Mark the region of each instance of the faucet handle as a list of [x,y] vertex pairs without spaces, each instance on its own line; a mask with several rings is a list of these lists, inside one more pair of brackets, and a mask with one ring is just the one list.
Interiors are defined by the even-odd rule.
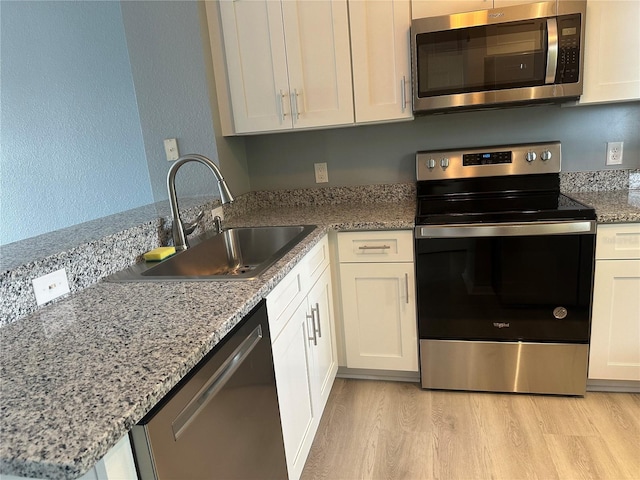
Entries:
[[200,211],[194,221],[187,223],[183,225],[184,231],[186,235],[190,235],[196,228],[204,216],[204,211]]

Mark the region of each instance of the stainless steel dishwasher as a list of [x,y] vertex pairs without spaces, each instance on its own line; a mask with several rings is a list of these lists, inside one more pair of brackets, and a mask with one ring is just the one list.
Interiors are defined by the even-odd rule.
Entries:
[[130,432],[140,479],[287,479],[287,472],[265,302],[263,300],[182,382]]

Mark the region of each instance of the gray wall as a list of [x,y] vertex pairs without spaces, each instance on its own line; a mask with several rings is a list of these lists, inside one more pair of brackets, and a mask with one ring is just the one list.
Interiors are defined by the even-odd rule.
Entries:
[[[200,11],[198,3],[193,1],[126,1],[121,3],[124,24],[129,51],[152,190],[155,201],[167,199],[166,176],[171,163],[166,160],[163,142],[164,138],[177,138],[180,154],[195,153],[203,154],[219,164],[216,140],[213,126],[203,48],[203,40],[200,29]],[[217,185],[214,178],[205,166],[193,163],[183,166],[177,176],[177,195],[203,195],[217,193]],[[228,175],[231,188],[236,187],[236,194],[243,193],[241,184],[234,184],[234,175]],[[211,62],[209,54],[206,61]]]
[[[426,116],[407,122],[304,132],[295,132],[247,137],[246,146],[252,190],[266,190],[313,187],[405,182],[415,182],[414,152],[421,150],[561,140],[563,150],[563,171],[585,171],[606,169],[605,160],[606,141],[624,141],[624,164],[615,168],[640,168],[640,102],[631,103],[572,107],[548,106],[527,107]],[[314,162],[327,162],[330,184],[314,184]]]

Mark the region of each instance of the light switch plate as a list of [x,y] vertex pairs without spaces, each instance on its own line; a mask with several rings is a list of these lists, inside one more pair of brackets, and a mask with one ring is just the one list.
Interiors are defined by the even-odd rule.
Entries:
[[177,144],[177,139],[173,138],[164,140],[164,145],[167,161],[176,161],[179,157],[179,152]]
[[62,295],[69,293],[70,290],[65,268],[64,268],[31,280],[36,298],[37,305],[42,305]]

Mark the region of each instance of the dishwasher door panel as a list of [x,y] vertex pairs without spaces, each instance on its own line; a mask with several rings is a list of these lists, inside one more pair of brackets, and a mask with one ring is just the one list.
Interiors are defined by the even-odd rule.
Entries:
[[141,479],[240,479],[287,478],[287,473],[268,326],[266,311],[263,306],[249,316],[221,347],[217,347],[205,362],[200,366],[153,412],[131,431]]

